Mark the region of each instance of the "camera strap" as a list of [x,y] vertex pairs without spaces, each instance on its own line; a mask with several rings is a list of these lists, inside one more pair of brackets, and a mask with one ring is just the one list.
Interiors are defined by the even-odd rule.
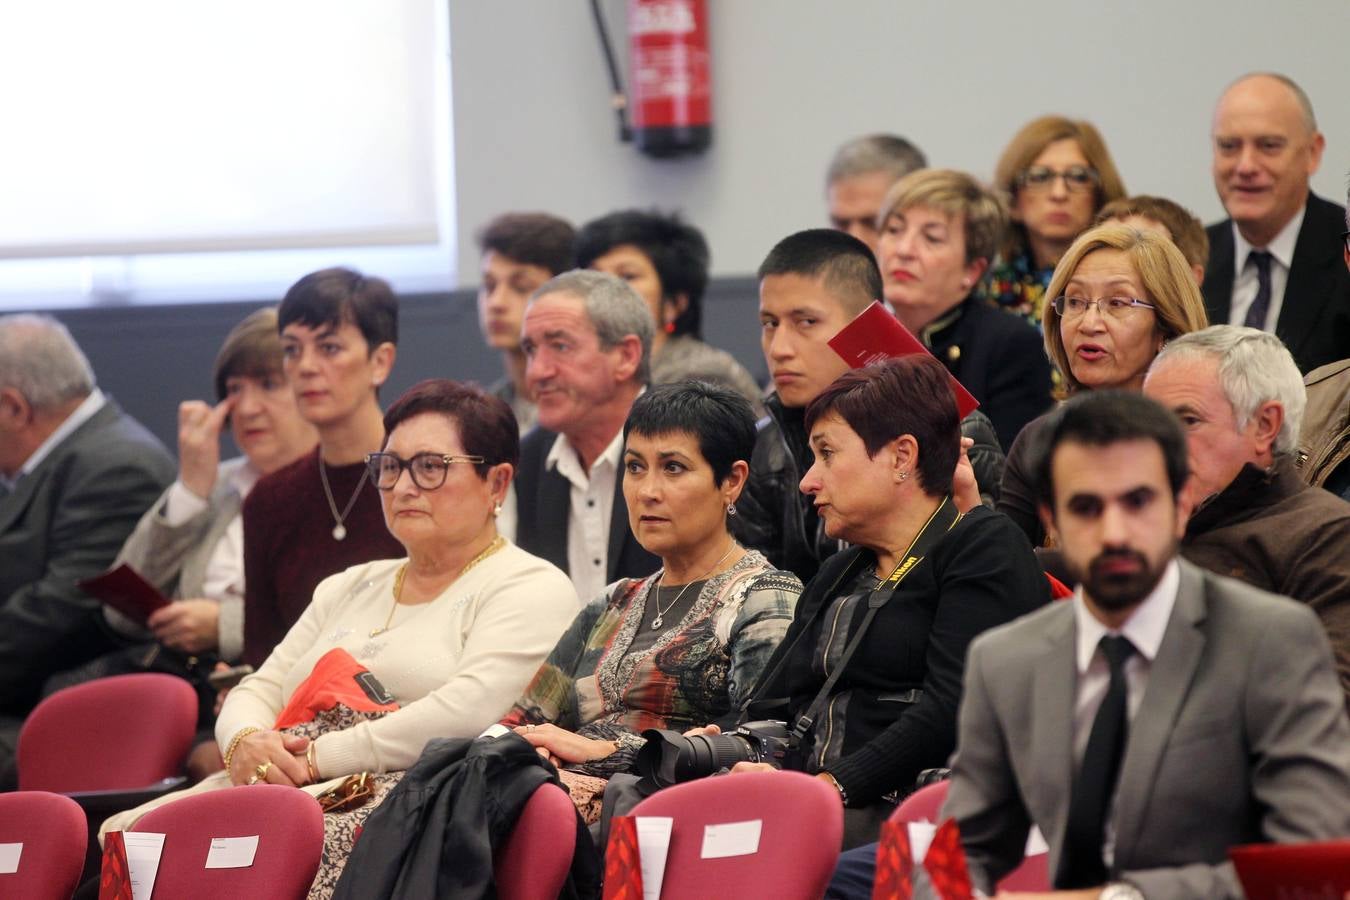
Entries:
[[887,604],[903,582],[927,557],[937,543],[962,517],[949,494],[942,501],[901,556],[901,560],[892,573],[868,595],[866,612],[862,621],[818,693],[792,728],[790,735],[790,747],[797,748],[813,726],[831,691],[864,638],[879,610]]

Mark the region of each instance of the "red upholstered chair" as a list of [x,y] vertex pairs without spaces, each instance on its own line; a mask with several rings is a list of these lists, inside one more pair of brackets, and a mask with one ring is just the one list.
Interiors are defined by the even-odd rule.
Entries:
[[568,874],[575,848],[577,812],[567,792],[551,784],[542,784],[531,796],[520,816],[507,842],[496,857],[494,871],[498,896],[504,900],[554,900],[559,894]]
[[85,816],[79,805],[67,797],[42,791],[23,791],[0,794],[0,843],[22,843],[18,872],[0,875],[0,897],[34,900],[68,900],[78,886],[85,860],[88,836]]
[[[137,823],[136,832],[164,833],[166,837],[154,889],[155,897],[190,898],[223,898],[264,897],[274,900],[304,899],[320,865],[324,838],[323,814],[316,800],[302,790],[278,785],[260,784],[222,789],[189,795],[151,811]],[[260,838],[253,864],[247,868],[209,869],[203,868],[213,838],[247,837],[256,835]]]
[[[948,791],[949,782],[944,780],[924,787],[905,798],[890,817],[891,821],[908,823],[924,821],[936,824],[941,824],[940,812]],[[1048,854],[1042,853],[1024,858],[1023,862],[998,883],[999,890],[1033,892],[1051,890],[1048,869]]]
[[45,790],[66,793],[118,790],[138,790],[180,774],[196,730],[198,699],[194,690],[184,679],[164,674],[133,674],[105,678],[61,690],[39,703],[22,726],[17,749],[18,780],[21,790]]
[[[710,777],[664,789],[638,803],[630,812],[630,816],[668,816],[674,819],[661,894],[663,900],[717,896],[773,897],[777,900],[821,898],[836,864],[842,839],[843,813],[837,790],[820,779],[794,772],[774,772]],[[701,858],[705,826],[761,820],[761,831],[757,852],[750,855],[711,859]]]

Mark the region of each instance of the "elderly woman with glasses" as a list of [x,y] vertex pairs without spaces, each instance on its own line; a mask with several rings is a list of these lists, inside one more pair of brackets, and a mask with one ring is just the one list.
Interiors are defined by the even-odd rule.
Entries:
[[1010,200],[1012,225],[996,265],[991,270],[981,290],[987,299],[1037,325],[1041,321],[1046,288],[1057,263],[1078,235],[1089,227],[1102,206],[1127,194],[1103,138],[1092,124],[1059,116],[1043,116],[1025,125],[1007,145],[995,169],[995,184]]
[[[1055,269],[1044,319],[1044,349],[1063,375],[1066,393],[1103,389],[1141,390],[1148,367],[1167,340],[1208,326],[1203,300],[1186,260],[1174,243],[1155,229],[1137,230],[1115,221],[1092,228],[1077,239]],[[1020,526],[1036,546],[1043,543],[1046,535],[1037,515],[1033,474],[1044,417],[1029,423],[1010,448],[997,508]]]
[[[227,770],[202,782],[195,790],[261,783],[304,787],[363,772],[386,773],[409,768],[432,737],[472,737],[497,720],[522,690],[580,608],[570,581],[558,568],[513,546],[497,533],[496,516],[513,474],[520,446],[515,418],[506,403],[477,387],[433,379],[414,386],[393,404],[384,419],[387,437],[382,451],[367,455],[371,480],[379,490],[386,527],[408,555],[355,566],[321,581],[304,613],[257,671],[229,693],[215,730]],[[308,738],[284,726],[306,698],[353,693],[353,677],[379,714],[353,717]],[[117,827],[130,825],[123,813]]]

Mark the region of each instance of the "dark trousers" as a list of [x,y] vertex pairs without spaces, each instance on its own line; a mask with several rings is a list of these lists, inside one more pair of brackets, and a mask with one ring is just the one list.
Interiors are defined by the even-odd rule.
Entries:
[[871,900],[875,875],[877,846],[876,842],[848,850],[841,855],[825,895],[828,900]]

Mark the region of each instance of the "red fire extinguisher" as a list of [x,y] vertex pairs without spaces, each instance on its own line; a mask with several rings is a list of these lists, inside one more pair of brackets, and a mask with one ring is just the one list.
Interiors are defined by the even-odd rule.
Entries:
[[628,0],[628,22],[630,45],[629,85],[634,139],[638,149],[653,156],[663,157],[702,152],[710,145],[712,117],[707,11],[705,0]]

